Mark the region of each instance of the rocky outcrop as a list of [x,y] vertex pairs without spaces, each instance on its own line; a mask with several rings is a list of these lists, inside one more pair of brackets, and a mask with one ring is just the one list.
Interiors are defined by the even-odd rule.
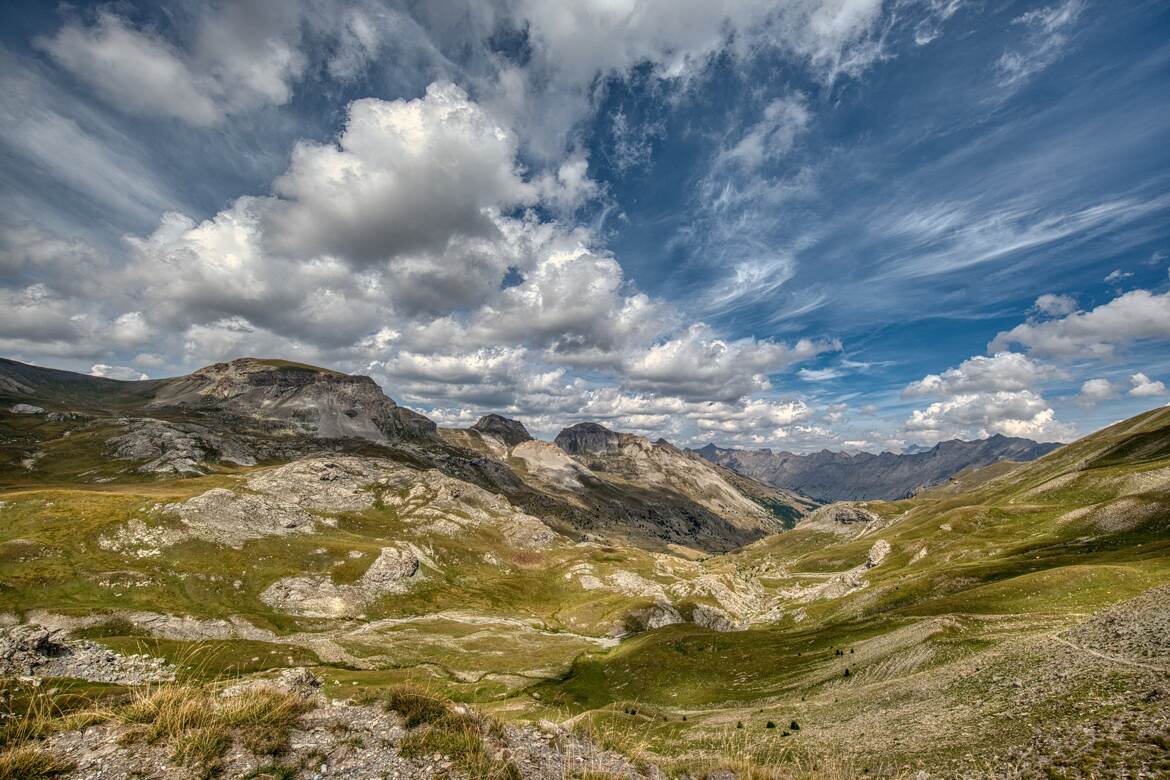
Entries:
[[566,452],[572,455],[593,455],[618,452],[621,435],[596,423],[586,422],[574,425],[561,431],[554,440],[555,444]]
[[533,437],[528,432],[523,424],[516,420],[510,419],[497,414],[489,414],[480,418],[470,429],[497,436],[510,448],[527,441],[531,441]]
[[424,416],[403,408],[386,396],[372,379],[284,361],[244,358],[210,366],[183,377],[168,381],[155,392],[147,408],[184,407],[215,411],[265,421],[290,433],[325,438],[358,438],[381,442],[394,438],[432,436],[436,429],[435,424]]
[[628,621],[635,630],[653,630],[662,627],[686,622],[680,612],[667,601],[658,601],[651,605],[630,613]]
[[825,599],[837,599],[867,587],[869,582],[863,576],[869,571],[881,565],[892,549],[890,543],[882,538],[873,542],[863,563],[848,570],[833,575],[823,583],[812,587],[797,586],[781,592],[781,596],[803,602]]
[[9,410],[11,413],[18,414],[32,415],[43,414],[46,410],[42,407],[25,403],[18,403],[11,406]]
[[314,530],[314,517],[297,505],[266,495],[234,492],[223,488],[214,488],[181,504],[169,506],[172,511],[177,511],[183,522],[199,537],[237,548],[250,539],[294,533],[307,533]]
[[107,441],[107,448],[112,456],[119,459],[146,461],[137,468],[143,473],[197,474],[206,473],[208,461],[219,461],[242,465],[253,465],[257,462],[254,452],[240,439],[222,435],[205,426],[192,423],[176,423],[150,418],[128,418],[119,421],[125,432]]
[[882,525],[882,518],[864,507],[853,503],[839,502],[818,509],[811,513],[796,526],[801,529],[831,533],[844,536],[855,536]]
[[728,632],[745,630],[748,624],[736,620],[723,610],[713,606],[700,604],[695,606],[692,611],[691,620],[694,624],[705,627],[718,632]]
[[419,574],[419,558],[412,550],[394,547],[383,548],[379,556],[358,581],[352,584],[337,585],[326,575],[287,577],[276,581],[261,593],[260,600],[279,611],[300,616],[325,618],[356,617],[366,607],[385,595],[406,592]]
[[703,457],[775,487],[793,490],[821,501],[861,500],[872,499],[895,500],[908,497],[923,488],[943,483],[964,469],[989,465],[1003,460],[1028,461],[1036,459],[1061,446],[1056,443],[1039,443],[1026,439],[996,435],[986,439],[971,441],[954,440],[941,443],[926,451],[898,454],[887,452],[877,454],[866,452],[853,453],[824,451],[803,455],[766,449],[750,450],[723,449],[711,444],[695,451]]
[[174,679],[174,671],[163,659],[140,655],[123,656],[89,641],[70,639],[62,632],[35,625],[18,625],[0,634],[0,676],[25,676],[73,678],[112,684],[135,685]]

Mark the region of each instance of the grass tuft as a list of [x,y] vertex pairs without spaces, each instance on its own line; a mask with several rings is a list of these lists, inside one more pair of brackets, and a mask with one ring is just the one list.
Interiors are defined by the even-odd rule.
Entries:
[[312,707],[310,702],[298,695],[269,687],[248,688],[233,696],[221,697],[213,690],[195,685],[173,684],[137,693],[134,699],[111,713],[111,719],[135,727],[126,734],[129,741],[161,742],[172,747],[172,757],[177,763],[206,771],[213,770],[235,738],[245,747],[257,755],[273,755],[287,750],[287,734],[301,715]]
[[32,745],[21,745],[0,750],[0,780],[39,780],[63,774],[71,770],[73,765],[60,759],[48,752]]
[[388,710],[395,712],[403,717],[406,727],[410,728],[434,722],[448,714],[450,708],[445,700],[421,688],[410,685],[401,685],[390,689],[385,695],[385,705]]

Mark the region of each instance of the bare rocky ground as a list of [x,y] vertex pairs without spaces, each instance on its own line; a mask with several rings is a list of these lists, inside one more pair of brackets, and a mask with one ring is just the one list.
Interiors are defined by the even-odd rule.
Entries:
[[[327,699],[317,689],[320,683],[309,671],[290,669],[272,679],[238,684],[224,689],[220,696],[238,696],[248,687],[271,687],[296,693],[309,701],[311,707],[289,733],[286,746],[275,754],[257,754],[235,741],[225,752],[214,774],[230,778],[349,778],[355,780],[384,780],[388,778],[462,778],[470,776],[459,765],[459,757],[438,752],[405,758],[398,749],[411,730],[400,715],[379,705]],[[511,763],[523,778],[578,778],[582,777],[665,778],[657,769],[639,767],[622,755],[605,749],[552,723],[544,722],[538,726],[498,724],[484,731],[485,746],[491,759]],[[126,726],[101,724],[59,734],[48,740],[45,747],[74,766],[64,777],[79,780],[158,780],[198,776],[202,774],[175,762],[168,745],[128,742]],[[460,716],[471,712],[456,704],[452,710]]]
[[0,676],[14,676],[24,678],[74,678],[113,684],[135,685],[167,681],[174,678],[174,670],[164,660],[143,655],[120,655],[92,642],[68,638],[63,631],[50,629],[34,625],[18,625],[0,634]]

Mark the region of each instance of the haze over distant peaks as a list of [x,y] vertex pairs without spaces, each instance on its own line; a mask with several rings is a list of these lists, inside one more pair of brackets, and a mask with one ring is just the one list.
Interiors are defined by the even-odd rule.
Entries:
[[1031,461],[1061,446],[1057,443],[1040,443],[1027,439],[997,435],[985,439],[970,441],[953,440],[940,443],[931,448],[917,448],[900,454],[859,452],[853,454],[826,450],[804,455],[760,449],[756,450],[723,449],[711,443],[695,451],[703,457],[770,485],[799,492],[820,501],[879,499],[892,500],[908,497],[923,488],[941,484],[964,469],[989,465],[1001,461]]

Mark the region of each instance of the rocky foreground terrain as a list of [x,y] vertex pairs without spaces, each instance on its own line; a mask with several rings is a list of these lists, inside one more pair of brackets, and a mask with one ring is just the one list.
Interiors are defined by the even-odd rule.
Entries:
[[245,359],[172,380],[122,383],[4,362],[0,373],[0,777],[713,777],[1159,777],[1170,773],[1170,409],[1156,409],[1022,465],[966,471],[960,483],[898,500],[825,504],[768,487],[670,445],[584,423],[567,428],[552,442],[533,440],[520,422],[492,414],[468,429],[443,429],[389,401],[370,381],[287,362]]

